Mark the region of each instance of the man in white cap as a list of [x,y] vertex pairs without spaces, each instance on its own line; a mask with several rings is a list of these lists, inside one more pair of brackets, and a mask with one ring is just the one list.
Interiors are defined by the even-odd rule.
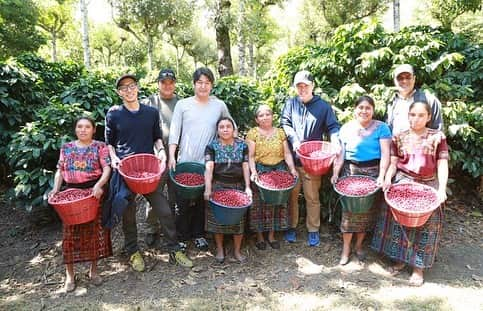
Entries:
[[433,95],[426,91],[415,89],[415,82],[416,78],[413,67],[408,64],[403,64],[396,67],[394,71],[394,83],[397,89],[397,92],[392,100],[388,103],[386,113],[386,120],[392,131],[393,135],[405,130],[409,130],[409,118],[408,120],[409,106],[414,102],[427,102],[431,107],[431,119],[427,127],[434,129],[443,130],[443,124],[441,102]]
[[289,146],[293,153],[296,167],[300,177],[298,183],[290,194],[289,204],[290,208],[290,219],[289,228],[285,235],[285,239],[289,242],[296,242],[296,229],[298,222],[299,211],[298,206],[298,195],[302,186],[306,203],[306,208],[307,212],[306,223],[308,234],[307,244],[310,246],[318,246],[320,243],[319,231],[320,227],[320,205],[319,192],[321,185],[321,176],[315,176],[306,173],[295,153],[302,142],[316,140],[322,140],[323,133],[329,135],[332,143],[336,145],[336,149],[340,151],[340,146],[338,135],[340,127],[333,110],[330,105],[318,96],[313,94],[314,84],[314,80],[311,74],[307,71],[299,71],[294,78],[294,85],[298,95],[286,101],[281,117],[281,124],[287,136]]

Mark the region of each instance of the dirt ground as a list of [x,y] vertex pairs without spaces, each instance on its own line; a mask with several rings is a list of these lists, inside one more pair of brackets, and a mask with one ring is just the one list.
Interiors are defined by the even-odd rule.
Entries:
[[369,250],[366,263],[359,263],[354,257],[346,267],[337,266],[341,249],[341,237],[334,225],[323,225],[321,229],[322,242],[320,247],[310,248],[306,246],[304,225],[299,227],[297,244],[282,243],[281,249],[260,251],[255,248],[252,236],[245,240],[243,249],[250,261],[243,265],[227,261],[224,265],[216,264],[211,252],[197,252],[192,244],[187,251],[196,265],[192,270],[170,265],[166,252],[146,248],[144,244],[143,223],[139,222],[139,238],[147,268],[145,273],[134,272],[128,265],[126,256],[122,252],[123,238],[119,225],[113,232],[114,257],[100,261],[99,268],[105,283],[98,287],[90,284],[87,277],[88,265],[77,265],[77,289],[72,293],[63,292],[64,267],[62,261],[60,223],[40,226],[29,223],[27,213],[0,203],[0,309],[5,310],[466,310],[483,310],[483,222],[481,202],[469,203],[453,199],[446,207],[446,222],[438,256],[433,268],[426,272],[424,286],[417,288],[408,286],[409,270],[396,277],[389,276],[385,269],[390,262]]

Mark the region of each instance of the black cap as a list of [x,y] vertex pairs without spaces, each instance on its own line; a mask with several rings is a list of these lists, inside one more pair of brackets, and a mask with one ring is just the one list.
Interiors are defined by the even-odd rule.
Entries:
[[166,79],[171,79],[172,81],[176,81],[176,77],[174,71],[170,69],[162,69],[159,73],[158,77],[158,81],[162,81]]
[[122,80],[127,79],[125,78],[130,78],[134,80],[136,83],[137,81],[137,79],[135,75],[131,74],[125,74],[121,76],[117,79],[116,84],[116,89],[120,87],[119,86]]

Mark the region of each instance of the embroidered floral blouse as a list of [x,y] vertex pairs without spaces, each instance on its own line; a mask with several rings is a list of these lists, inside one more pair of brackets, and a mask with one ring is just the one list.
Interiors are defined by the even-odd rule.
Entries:
[[277,128],[273,134],[268,137],[263,135],[259,133],[258,126],[249,130],[245,138],[254,142],[256,146],[255,149],[255,162],[265,165],[275,165],[279,163],[284,160],[284,154],[283,143],[286,139],[285,133],[282,128]]

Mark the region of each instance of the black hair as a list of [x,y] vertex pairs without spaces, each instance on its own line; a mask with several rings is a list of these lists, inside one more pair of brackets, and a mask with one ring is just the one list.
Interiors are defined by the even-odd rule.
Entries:
[[423,105],[427,111],[430,116],[431,116],[432,112],[431,114],[431,107],[429,103],[425,101],[413,101],[415,102],[411,103],[409,107],[409,111],[413,108],[415,104],[419,103]]
[[223,121],[228,120],[232,125],[235,130],[235,125],[234,120],[230,117],[225,117],[227,116],[219,118],[216,124],[216,129],[218,129],[219,124]]
[[213,73],[209,68],[205,67],[201,67],[197,69],[196,69],[193,74],[193,83],[196,83],[203,75],[207,77],[209,81],[213,84],[215,79]]
[[88,116],[84,115],[77,118],[74,123],[74,131],[79,121],[83,120],[87,120],[91,124],[95,131],[96,127],[96,125],[94,119]]
[[356,107],[361,103],[365,101],[367,101],[375,110],[375,104],[373,98],[367,95],[362,95],[364,96],[360,96],[356,101],[354,107]]

